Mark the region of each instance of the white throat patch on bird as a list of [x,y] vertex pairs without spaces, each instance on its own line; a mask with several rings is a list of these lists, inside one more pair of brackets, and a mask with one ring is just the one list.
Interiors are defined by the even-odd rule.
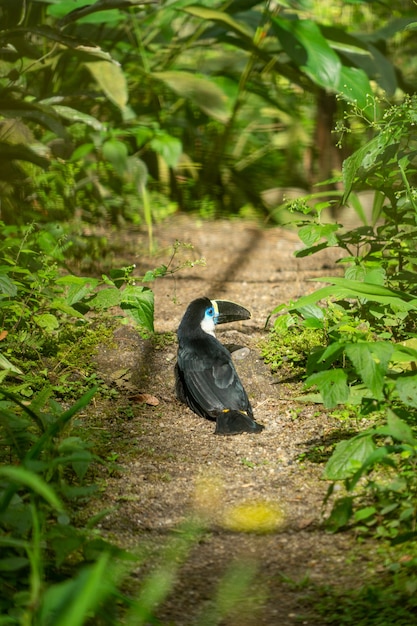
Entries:
[[212,336],[215,337],[215,327],[219,315],[219,311],[218,306],[216,301],[211,301],[211,306],[206,309],[203,320],[202,320],[200,325],[203,331]]

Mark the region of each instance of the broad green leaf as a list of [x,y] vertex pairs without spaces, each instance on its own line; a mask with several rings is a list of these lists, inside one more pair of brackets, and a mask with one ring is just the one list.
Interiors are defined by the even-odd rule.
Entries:
[[307,19],[301,20],[292,20],[274,17],[271,22],[274,30],[282,45],[284,50],[298,67],[307,74],[312,81],[323,88],[338,91],[340,86],[342,65],[338,56],[321,33],[317,24]]
[[0,477],[12,483],[25,486],[39,495],[51,505],[51,507],[58,511],[63,511],[63,506],[56,494],[48,484],[38,475],[22,467],[6,466],[0,468]]
[[337,286],[340,286],[348,290],[352,293],[356,293],[360,295],[373,297],[372,296],[390,297],[412,301],[413,296],[405,292],[388,288],[378,284],[358,281],[347,280],[340,277],[322,277],[313,279],[318,282],[329,282]]
[[395,344],[395,349],[392,357],[392,361],[393,365],[396,369],[409,370],[417,370],[417,338],[411,338],[399,344]]
[[340,72],[340,76],[337,91],[344,96],[347,101],[356,103],[366,116],[373,120],[375,116],[374,106],[373,101],[370,105],[370,96],[372,96],[373,91],[367,75],[361,68],[342,66]]
[[22,370],[20,369],[16,366],[11,363],[5,356],[0,353],[0,368],[4,369],[17,374],[23,374]]
[[310,247],[318,242],[323,238],[325,238],[329,241],[330,239],[331,245],[336,243],[336,241],[333,237],[333,235],[340,227],[336,224],[318,224],[312,223],[298,228],[298,235],[303,243],[307,246]]
[[93,565],[82,569],[75,577],[47,588],[41,610],[41,622],[45,624],[54,624],[54,626],[83,626],[95,614],[95,610],[110,592],[114,591],[113,581],[117,576],[117,568],[110,567],[110,554],[105,551]]
[[252,39],[253,34],[246,25],[239,22],[228,14],[224,12],[200,6],[192,5],[193,6],[184,7],[182,10],[187,13],[205,20],[213,21],[219,23],[224,24],[227,28],[244,37]]
[[[20,569],[27,567],[29,564],[29,560],[25,557],[15,556],[11,557],[0,559],[0,572],[15,572]],[[0,617],[0,623],[7,624],[7,621],[3,622],[3,621]]]
[[82,300],[87,296],[91,295],[94,291],[96,287],[96,282],[94,279],[91,281],[87,281],[82,284],[78,285],[71,285],[68,291],[66,299],[67,303],[71,306]]
[[[57,279],[56,283],[62,285],[68,286],[65,301],[67,305],[71,307],[78,302],[87,296],[93,293],[98,284],[98,280],[94,278],[74,276],[75,275],[68,275]],[[58,309],[58,302],[54,300],[54,304]]]
[[405,421],[401,419],[390,409],[388,409],[387,416],[387,426],[377,429],[378,433],[391,436],[398,441],[403,442],[412,446],[416,446],[417,440],[414,436],[411,428]]
[[[44,38],[59,43],[60,45],[94,57],[105,59],[111,61],[111,57],[108,52],[103,51],[100,47],[92,44],[90,45],[86,45],[85,40],[78,39],[74,36],[65,34],[62,29],[52,27],[44,25],[37,25],[31,24],[30,27],[20,27],[15,29],[15,33],[26,34],[30,37],[36,35],[43,39]],[[30,62],[28,68],[29,72],[32,69],[33,63]]]
[[355,53],[355,55],[367,58],[371,58],[371,54],[368,48],[368,44],[363,42],[360,38],[348,33],[340,28],[332,26],[328,26],[320,25],[320,29],[327,42],[334,49],[345,53]]
[[[36,165],[42,168],[47,168],[49,165],[49,160],[36,153],[34,149],[22,144],[9,144],[5,142],[0,142],[0,163],[3,162],[15,160],[20,161],[27,161]],[[46,122],[44,126],[50,126]],[[38,123],[42,124],[41,119]],[[40,118],[44,116],[36,116]]]
[[46,313],[42,314],[36,315],[33,318],[34,323],[48,332],[51,332],[59,328],[59,322],[56,316],[50,313]]
[[53,104],[52,107],[58,115],[69,121],[74,122],[80,122],[87,125],[91,127],[97,131],[105,131],[105,126],[101,122],[91,115],[85,113],[76,109],[63,105]]
[[127,172],[128,168],[128,152],[126,144],[118,140],[114,139],[111,139],[104,142],[102,149],[103,155],[112,165],[115,170],[119,176],[123,176]]
[[331,512],[326,522],[326,528],[331,532],[336,532],[347,524],[352,515],[353,511],[353,496],[345,496],[345,497],[337,499],[334,504]]
[[8,296],[14,297],[17,293],[17,289],[15,283],[9,278],[7,274],[0,274],[0,292]]
[[363,342],[348,344],[345,347],[345,351],[352,363],[357,373],[376,399],[380,400],[384,398],[383,391],[385,377],[394,349],[393,343],[377,341],[379,342]]
[[301,308],[314,304],[321,300],[324,300],[328,298],[332,298],[337,299],[345,296],[345,291],[341,288],[335,288],[335,286],[330,286],[319,289],[312,293],[307,296],[303,296],[293,303],[289,310],[296,311]]
[[77,310],[62,300],[54,299],[50,304],[50,308],[55,310],[60,311],[71,317],[75,317],[79,319],[84,318],[84,314]]
[[381,463],[396,469],[396,464],[391,455],[393,449],[386,446],[379,446],[374,449],[369,456],[365,459],[360,467],[353,476],[349,479],[349,489],[353,490],[362,476],[372,470],[377,465]]
[[372,453],[376,448],[371,433],[363,433],[347,440],[340,441],[336,446],[332,455],[326,464],[323,474],[323,478],[327,480],[343,480],[353,475],[364,462]]
[[229,117],[228,102],[227,98],[223,91],[214,83],[205,77],[197,76],[188,72],[178,71],[167,71],[163,72],[153,72],[151,77],[162,82],[181,97],[189,99],[197,106],[203,110],[207,115],[225,123]]
[[117,24],[124,19],[123,13],[119,10],[125,10],[130,7],[139,6],[146,4],[152,4],[154,0],[52,0],[48,0],[54,3],[48,7],[47,13],[52,16],[57,18],[61,18],[60,22],[62,26],[74,21],[78,21],[82,24],[101,24],[110,27]]
[[417,301],[408,293],[396,290],[390,289],[381,285],[337,277],[323,277],[311,279],[318,282],[328,282],[333,284],[333,287],[326,287],[318,290],[308,296],[302,297],[294,303],[294,308],[305,306],[310,303],[314,303],[324,298],[333,297],[333,299],[342,298],[364,298],[371,301],[379,302],[386,305],[390,305],[397,311],[413,311],[417,310]]
[[154,315],[154,294],[149,288],[131,285],[129,285],[121,292],[122,296],[120,305],[123,310],[127,312],[134,321],[141,326],[154,333],[154,327],[153,323]]
[[403,375],[396,380],[395,388],[402,402],[408,406],[416,408],[417,406],[417,375],[411,376]]
[[309,375],[312,373],[323,370],[328,370],[333,362],[342,355],[344,347],[344,343],[334,341],[324,348],[319,348],[312,350],[308,356],[307,365],[307,374]]
[[314,304],[310,304],[309,306],[303,307],[297,309],[300,314],[306,319],[313,318],[320,320],[324,319],[325,315],[323,308],[320,307]]
[[298,258],[302,258],[315,254],[320,251],[328,247],[329,247],[329,243],[330,242],[326,241],[318,244],[304,249],[298,250],[294,252],[294,256]]
[[279,315],[274,321],[274,325],[273,323],[274,328],[278,331],[282,331],[286,330],[292,326],[296,323],[296,319],[293,315],[289,314]]
[[349,395],[349,388],[347,384],[347,376],[343,369],[333,369],[315,373],[309,376],[305,382],[305,389],[315,385],[317,386],[323,398],[323,403],[326,408],[332,408],[339,404],[347,402]]
[[106,310],[114,306],[118,306],[121,302],[123,297],[121,292],[116,288],[108,287],[97,292],[95,296],[90,300],[88,302],[88,306],[94,309]]
[[180,140],[162,131],[158,131],[155,137],[150,142],[150,146],[156,153],[161,155],[166,164],[171,168],[175,168],[182,153],[182,144]]
[[90,72],[97,83],[109,99],[112,102],[124,113],[126,110],[128,99],[128,92],[126,78],[119,64],[113,61],[101,60],[85,62],[85,65]]
[[368,519],[372,517],[377,511],[376,507],[372,506],[368,506],[360,509],[356,511],[355,512],[354,516],[355,522],[360,522]]
[[[89,403],[97,390],[97,387],[93,387],[82,396],[68,409],[59,415],[57,419],[51,423],[41,437],[38,438],[33,446],[29,451],[25,457],[28,462],[38,458],[44,447],[51,441],[51,437],[54,437],[61,432],[64,427],[75,414],[86,407]],[[7,397],[9,397],[6,391],[2,389],[2,393]],[[29,407],[22,407],[28,412]]]
[[401,137],[400,129],[394,130],[386,128],[376,136],[346,159],[343,161],[342,172],[345,192],[341,204],[345,204],[354,184],[358,180],[364,180],[374,168],[378,166],[379,159],[383,157],[387,150],[396,151],[396,145],[399,141]]
[[[362,69],[370,79],[375,80],[382,89],[386,92],[388,96],[392,96],[398,87],[398,84],[395,67],[389,57],[385,55],[375,46],[368,42],[368,48],[370,53],[370,57],[360,56],[356,54],[347,53],[347,57],[351,60],[354,65]],[[376,101],[372,104],[378,109],[378,105]]]

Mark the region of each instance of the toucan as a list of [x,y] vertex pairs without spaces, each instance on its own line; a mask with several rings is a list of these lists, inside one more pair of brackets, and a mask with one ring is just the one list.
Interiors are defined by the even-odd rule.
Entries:
[[216,421],[215,434],[230,435],[246,432],[251,433],[258,433],[265,428],[254,420],[252,408],[246,392],[235,369],[229,350],[219,342],[215,335],[215,325],[250,318],[250,312],[245,308],[235,303],[224,300],[211,300],[204,296],[191,302],[187,308],[178,328],[178,353],[175,368],[175,385],[177,398],[198,415]]

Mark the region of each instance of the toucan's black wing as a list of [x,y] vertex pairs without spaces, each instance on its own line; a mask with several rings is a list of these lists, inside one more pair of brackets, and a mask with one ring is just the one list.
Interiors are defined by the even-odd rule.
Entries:
[[215,339],[208,336],[207,340],[194,342],[179,350],[177,368],[177,394],[181,400],[185,401],[195,412],[204,417],[214,417],[217,412],[226,409],[234,409],[248,412],[252,417],[252,410],[246,393],[235,369],[229,351]]
[[213,417],[217,412],[227,408],[246,411],[252,415],[252,410],[245,391],[231,362],[229,363],[217,364],[201,370],[197,370],[194,368],[182,370],[187,401],[194,410],[205,417]]

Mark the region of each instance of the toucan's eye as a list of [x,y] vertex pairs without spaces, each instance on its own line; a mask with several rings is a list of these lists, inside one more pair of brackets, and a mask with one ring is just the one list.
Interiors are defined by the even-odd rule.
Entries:
[[206,313],[209,317],[213,317],[214,315],[214,308],[212,307],[208,307],[210,308],[206,309]]

